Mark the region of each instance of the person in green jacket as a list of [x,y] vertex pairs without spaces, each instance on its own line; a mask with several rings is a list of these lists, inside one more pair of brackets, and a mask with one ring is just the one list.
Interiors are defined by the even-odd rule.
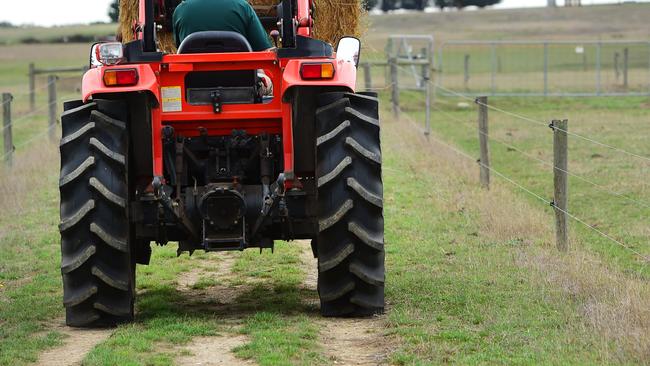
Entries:
[[190,34],[203,31],[230,31],[242,34],[249,42],[254,51],[263,51],[271,48],[272,46],[263,26],[251,5],[244,0],[184,0],[176,9],[173,15],[174,36],[177,46]]

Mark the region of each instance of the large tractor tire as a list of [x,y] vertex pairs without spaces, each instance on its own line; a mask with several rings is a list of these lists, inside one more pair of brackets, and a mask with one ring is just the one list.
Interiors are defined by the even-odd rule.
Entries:
[[62,119],[63,136],[60,145],[61,160],[60,191],[61,204],[60,208],[61,220],[60,226],[62,258],[61,269],[63,280],[67,325],[77,327],[109,326],[132,320],[134,315],[135,264],[132,253],[128,215],[128,160],[127,105],[122,101],[97,100],[84,104],[80,101],[66,103]]
[[317,162],[316,171],[318,191],[318,207],[319,231],[315,244],[318,260],[318,287],[322,316],[354,317],[375,315],[384,311],[384,285],[385,277],[384,256],[383,188],[381,170],[380,128],[378,117],[378,100],[375,94],[357,94],[338,92],[321,94],[319,102],[320,108],[316,111],[317,151]]

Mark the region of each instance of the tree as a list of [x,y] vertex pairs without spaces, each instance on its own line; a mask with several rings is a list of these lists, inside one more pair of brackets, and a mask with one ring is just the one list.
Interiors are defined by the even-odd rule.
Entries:
[[108,11],[108,15],[111,21],[111,22],[115,23],[119,22],[119,0],[113,0],[113,1],[110,5]]
[[363,3],[365,9],[367,10],[371,10],[376,7],[377,3],[378,5],[378,0],[364,0]]
[[442,9],[446,7],[455,7],[461,9],[468,6],[476,6],[482,8],[488,6],[497,4],[501,2],[501,0],[435,0],[436,6]]

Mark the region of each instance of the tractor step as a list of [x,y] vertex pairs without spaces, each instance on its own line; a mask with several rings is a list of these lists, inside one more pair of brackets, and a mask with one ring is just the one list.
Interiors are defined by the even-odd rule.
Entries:
[[228,233],[220,232],[215,232],[210,230],[210,226],[204,220],[203,229],[203,247],[206,252],[231,251],[241,251],[245,249],[246,239],[244,232],[245,224],[245,220],[243,217],[240,224],[233,230]]
[[208,240],[204,241],[204,250],[207,252],[232,251],[243,251],[245,248],[243,238],[223,238],[225,239],[212,240]]

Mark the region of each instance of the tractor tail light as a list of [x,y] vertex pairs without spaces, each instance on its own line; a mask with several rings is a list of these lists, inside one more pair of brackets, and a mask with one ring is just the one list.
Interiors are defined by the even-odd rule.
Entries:
[[139,77],[136,69],[109,69],[104,72],[103,80],[105,85],[110,87],[115,86],[128,86],[137,85]]
[[302,65],[300,72],[302,79],[306,80],[329,79],[333,79],[335,72],[333,63],[308,63]]

